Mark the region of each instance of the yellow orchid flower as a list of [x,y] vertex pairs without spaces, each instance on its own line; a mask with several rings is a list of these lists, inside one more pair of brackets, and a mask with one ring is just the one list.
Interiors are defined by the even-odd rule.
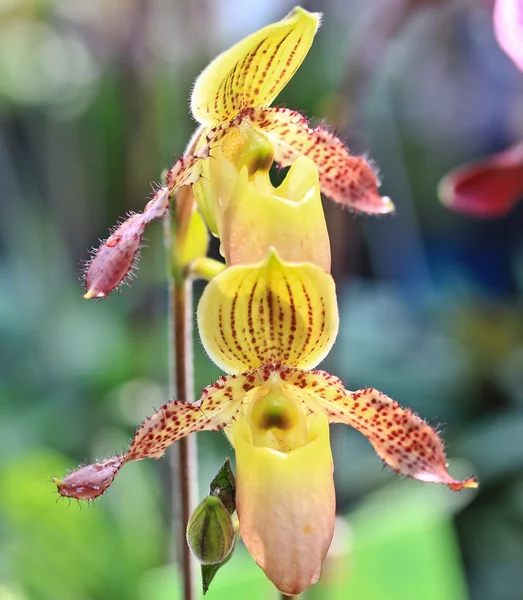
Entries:
[[242,123],[234,131],[237,135],[227,137],[224,144],[210,152],[214,159],[202,169],[206,174],[193,190],[201,212],[210,228],[220,239],[220,249],[228,266],[258,262],[266,256],[270,247],[274,247],[282,259],[292,262],[313,262],[329,272],[331,263],[329,239],[321,200],[319,175],[316,164],[307,156],[299,156],[292,164],[281,185],[273,187],[269,175],[269,169],[273,161],[274,152],[271,144],[248,124]]
[[266,171],[274,159],[280,167],[290,166],[299,157],[309,157],[318,166],[320,190],[331,199],[348,208],[368,213],[381,214],[393,211],[394,207],[390,199],[381,197],[378,191],[379,182],[368,161],[363,157],[351,155],[339,139],[321,127],[311,129],[306,119],[298,112],[270,105],[299,67],[309,50],[320,22],[321,15],[298,7],[282,20],[265,27],[247,37],[214,59],[196,80],[191,97],[192,114],[201,124],[190,141],[186,155],[177,161],[167,175],[166,186],[158,190],[143,212],[135,215],[114,230],[112,234],[98,249],[86,271],[86,299],[105,297],[123,282],[134,264],[145,228],[151,220],[159,218],[168,211],[171,199],[182,187],[191,186],[199,209],[211,231],[222,238],[223,213],[227,208],[243,163],[253,161],[258,171],[261,161]]
[[[360,157],[351,156],[341,141],[320,127],[312,130],[303,116],[296,112],[280,107],[271,109],[270,105],[292,77],[308,53],[320,23],[321,15],[296,7],[287,17],[252,34],[214,59],[196,80],[191,99],[192,116],[203,125],[199,132],[200,146],[219,133],[220,142],[210,150],[210,156],[219,159],[220,166],[233,156],[242,138],[241,126],[247,124],[272,145],[276,162],[281,166],[289,166],[299,156],[308,155],[318,166],[322,191],[338,203],[367,213],[387,213],[395,209],[389,198],[380,198],[377,180],[367,161]],[[231,179],[231,168],[225,168],[225,173],[215,173],[221,167],[213,166],[213,160],[201,164],[203,186],[195,186],[195,196],[200,208],[206,215],[210,228],[214,230],[215,215],[210,213],[219,212],[228,199],[215,187],[220,178]]]
[[135,460],[161,457],[169,445],[196,431],[224,429],[236,452],[236,503],[241,535],[249,551],[271,581],[285,594],[297,594],[316,582],[333,534],[335,509],[332,459],[329,440],[329,423],[346,423],[364,434],[384,462],[396,472],[426,482],[441,483],[456,491],[477,485],[473,477],[459,482],[449,475],[442,443],[435,431],[418,416],[375,389],[348,391],[337,377],[315,368],[331,349],[338,331],[338,315],[334,281],[322,268],[314,264],[283,261],[273,250],[258,264],[231,266],[214,278],[205,288],[198,307],[198,326],[205,349],[217,365],[229,374],[205,389],[197,403],[170,402],[142,424],[127,451],[123,454],[79,469],[56,483],[61,496],[83,499],[93,499],[104,493],[123,464]]

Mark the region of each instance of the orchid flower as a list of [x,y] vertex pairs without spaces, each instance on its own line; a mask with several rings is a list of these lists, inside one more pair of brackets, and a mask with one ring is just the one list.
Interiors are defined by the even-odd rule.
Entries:
[[[389,198],[381,198],[377,190],[377,180],[367,161],[361,157],[350,156],[342,142],[322,128],[310,129],[305,118],[295,111],[270,105],[298,68],[308,52],[320,22],[320,15],[297,7],[287,17],[252,34],[212,61],[196,80],[191,99],[192,115],[203,125],[199,135],[202,140],[217,129],[227,131],[227,142],[209,153],[221,159],[218,164],[208,161],[202,166],[205,176],[201,186],[195,187],[195,196],[200,208],[212,230],[216,214],[227,202],[227,189],[216,191],[215,182],[223,177],[223,162],[228,159],[233,161],[242,137],[241,127],[253,129],[272,145],[275,160],[281,166],[288,166],[299,156],[306,155],[314,160],[318,168],[322,191],[330,198],[343,205],[368,213],[388,213],[394,208]],[[209,201],[207,194],[213,197],[219,196],[219,200]],[[230,186],[235,185],[233,176]]]
[[[241,537],[254,559],[283,594],[297,595],[317,581],[334,532],[335,496],[329,423],[345,423],[365,434],[380,458],[397,473],[425,482],[441,483],[456,491],[477,485],[474,478],[457,481],[448,473],[442,442],[435,431],[418,416],[373,388],[350,392],[337,377],[316,368],[335,343],[339,325],[335,285],[330,273],[330,246],[321,203],[320,190],[342,205],[370,213],[388,213],[394,208],[389,199],[380,197],[376,177],[365,158],[351,156],[341,141],[321,128],[312,129],[299,113],[270,105],[307,55],[321,18],[298,7],[283,20],[259,30],[216,58],[196,80],[191,99],[192,114],[201,124],[190,143],[190,148],[165,177],[166,185],[157,192],[142,214],[130,216],[98,250],[86,274],[87,298],[105,296],[123,280],[134,260],[146,224],[166,213],[173,195],[192,211],[195,202],[210,231],[219,236],[227,267],[208,282],[198,305],[197,318],[200,337],[209,356],[226,374],[204,389],[198,402],[170,401],[140,426],[126,452],[80,468],[62,479],[54,478],[60,496],[93,501],[107,490],[124,463],[147,458],[160,458],[171,444],[199,430],[224,430],[236,453],[236,480],[235,503]],[[267,173],[273,162],[290,168],[282,184],[274,188]],[[197,520],[220,507],[215,498],[204,500]],[[229,555],[230,547],[219,547],[221,560]],[[230,525],[227,538],[235,537]]]
[[161,457],[169,446],[183,437],[201,430],[224,430],[236,452],[236,504],[241,536],[250,553],[269,578],[285,594],[297,594],[316,582],[333,534],[335,510],[332,455],[329,440],[329,423],[346,423],[364,434],[384,462],[396,472],[426,482],[443,483],[454,491],[477,486],[474,477],[459,482],[449,475],[442,443],[434,430],[418,416],[375,389],[348,391],[337,377],[315,368],[333,346],[338,330],[338,315],[334,281],[320,266],[311,263],[285,262],[272,249],[260,263],[230,266],[207,285],[199,303],[197,315],[200,337],[209,356],[228,374],[204,390],[199,401],[193,404],[181,401],[168,403],[140,426],[127,453],[81,468],[56,482],[61,496],[82,499],[94,499],[105,492],[122,466],[129,461]]
[[289,166],[300,156],[309,157],[318,167],[320,187],[323,193],[343,206],[366,213],[383,214],[395,210],[392,201],[379,195],[377,178],[365,157],[351,156],[342,142],[322,127],[310,128],[306,119],[299,113],[286,108],[270,106],[305,58],[320,23],[320,15],[297,7],[287,17],[252,34],[214,59],[196,80],[191,97],[191,108],[194,118],[201,124],[190,141],[186,155],[178,160],[166,175],[166,185],[159,189],[142,213],[133,215],[114,230],[111,236],[99,247],[86,271],[86,299],[105,297],[125,280],[135,261],[145,228],[151,221],[164,215],[169,208],[171,199],[182,187],[190,187],[202,215],[211,231],[221,237],[223,217],[243,166],[252,167],[246,157],[254,157],[255,167],[249,175],[259,169],[261,159],[267,171],[273,160],[281,167]]

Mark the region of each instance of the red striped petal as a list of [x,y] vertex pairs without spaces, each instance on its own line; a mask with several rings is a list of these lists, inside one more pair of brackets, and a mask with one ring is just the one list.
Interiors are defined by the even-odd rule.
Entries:
[[252,265],[237,265],[228,268],[208,283],[199,302],[197,316],[200,337],[209,356],[223,370],[232,373],[239,373],[253,370],[264,365],[282,364],[302,368],[309,368],[318,364],[327,354],[334,343],[338,329],[338,312],[333,278],[313,263],[290,263],[281,260],[275,252],[271,251],[263,262]]

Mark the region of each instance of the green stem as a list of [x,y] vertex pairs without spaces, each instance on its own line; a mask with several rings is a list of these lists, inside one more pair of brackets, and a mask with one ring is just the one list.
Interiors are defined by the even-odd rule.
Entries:
[[[192,362],[192,288],[190,280],[175,277],[176,270],[173,264],[174,233],[171,211],[165,216],[164,236],[166,255],[168,263],[169,313],[169,373],[170,395],[178,400],[184,400],[190,402],[194,401]],[[197,498],[197,459],[196,436],[192,435],[179,441],[173,448],[171,456],[171,465],[173,500],[173,517],[176,554],[181,564],[183,580],[183,600],[195,600],[198,596],[196,590],[196,563],[186,542],[186,527]]]

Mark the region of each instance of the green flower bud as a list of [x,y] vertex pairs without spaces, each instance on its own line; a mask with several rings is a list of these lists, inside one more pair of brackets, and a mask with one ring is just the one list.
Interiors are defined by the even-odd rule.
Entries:
[[234,547],[235,535],[233,524],[229,513],[217,496],[207,496],[198,506],[192,514],[187,527],[187,541],[191,550],[202,564],[215,564],[223,562],[229,555]]

